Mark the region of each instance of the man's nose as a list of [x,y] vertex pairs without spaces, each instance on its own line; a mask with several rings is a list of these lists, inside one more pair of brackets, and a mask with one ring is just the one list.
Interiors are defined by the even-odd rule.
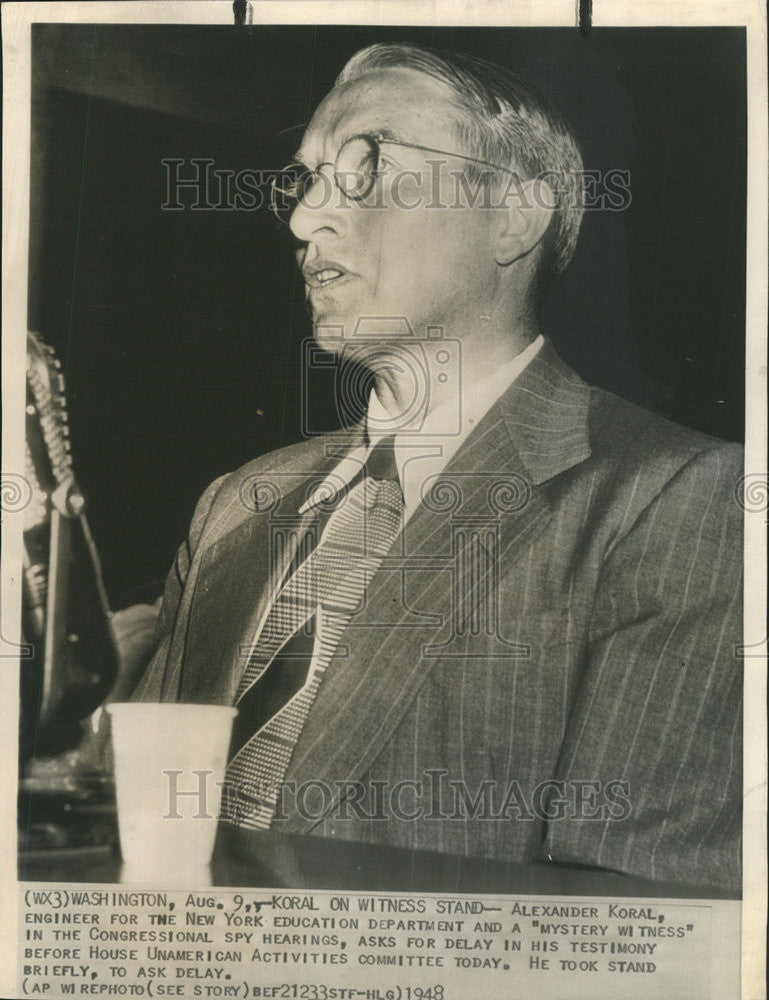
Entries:
[[296,238],[303,242],[309,242],[319,234],[324,232],[330,235],[341,235],[344,229],[346,212],[352,206],[343,204],[345,199],[335,182],[332,169],[317,171],[312,183],[304,192],[289,220],[290,229]]

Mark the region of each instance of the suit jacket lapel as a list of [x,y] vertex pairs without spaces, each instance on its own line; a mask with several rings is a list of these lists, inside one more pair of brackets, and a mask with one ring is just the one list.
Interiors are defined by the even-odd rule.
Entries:
[[[504,622],[490,622],[499,609],[481,607],[480,593],[495,593],[494,578],[503,566],[506,572],[544,530],[551,516],[544,483],[589,456],[587,427],[588,389],[546,344],[508,392],[495,403],[427,493],[370,585],[366,606],[346,630],[341,646],[329,667],[294,754],[286,779],[300,784],[320,780],[333,789],[337,781],[351,781],[362,776],[390,738],[435,664],[445,656],[468,656],[469,614],[480,612],[493,627],[484,640],[484,656],[524,655],[504,639]],[[290,829],[307,830],[315,824],[295,816],[289,820]]]
[[514,447],[534,486],[543,484],[589,457],[590,447],[588,422],[591,390],[560,358],[549,341],[545,340],[544,345],[520,376],[496,403],[501,410]]

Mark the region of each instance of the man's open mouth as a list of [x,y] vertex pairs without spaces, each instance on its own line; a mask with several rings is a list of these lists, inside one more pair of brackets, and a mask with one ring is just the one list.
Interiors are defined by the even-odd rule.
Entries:
[[303,273],[306,283],[310,289],[326,287],[345,278],[349,277],[350,273],[333,261],[325,260],[317,260],[312,264],[303,268]]
[[316,273],[313,277],[317,283],[322,286],[327,284],[343,276],[344,272],[334,268],[328,268]]

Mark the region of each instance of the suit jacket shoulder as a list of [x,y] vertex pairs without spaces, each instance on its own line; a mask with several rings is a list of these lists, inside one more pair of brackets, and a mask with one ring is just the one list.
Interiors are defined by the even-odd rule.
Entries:
[[267,510],[279,503],[280,499],[303,485],[308,493],[320,476],[344,454],[362,441],[361,429],[355,427],[326,434],[265,453],[215,480],[204,492],[199,500],[191,523],[190,542],[204,546],[237,526],[255,513]]
[[632,403],[605,390],[593,387],[590,391],[589,433],[594,456],[615,456],[619,453],[626,455],[628,463],[646,466],[650,463],[660,466],[664,471],[698,455],[717,450],[731,453],[735,459],[743,453],[741,446],[705,434],[669,420],[663,416]]
[[[599,485],[598,498],[614,509],[615,516],[621,518],[621,537],[663,494],[670,498],[679,494],[683,500],[692,489],[701,491],[703,503],[700,513],[703,520],[695,526],[697,530],[713,536],[733,535],[738,548],[737,536],[741,531],[740,483],[743,472],[744,452],[742,445],[717,439],[678,424],[600,389],[592,389],[590,415],[591,468],[595,471]],[[704,503],[706,493],[712,497],[708,505]]]

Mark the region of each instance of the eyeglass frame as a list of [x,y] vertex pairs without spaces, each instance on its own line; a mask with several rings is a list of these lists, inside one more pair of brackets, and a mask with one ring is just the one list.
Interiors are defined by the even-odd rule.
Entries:
[[[371,183],[361,195],[351,195],[343,189],[338,180],[339,173],[336,167],[342,148],[357,139],[367,140],[375,147],[378,161],[381,145],[388,144],[461,159],[517,176],[517,172],[498,164],[457,152],[442,150],[407,141],[390,138],[382,134],[359,133],[349,137],[340,145],[334,161],[323,161],[313,169],[297,160],[288,164],[279,172],[281,176],[293,167],[300,167],[313,177],[312,183],[305,188],[302,196],[296,199],[290,215],[299,204],[307,191],[321,175],[321,167],[332,166],[334,183],[342,195],[350,201],[356,202],[361,201],[369,195],[380,175],[376,172],[372,172]],[[271,210],[280,223],[287,224],[276,207],[276,190],[286,197],[292,197],[286,191],[276,188],[277,177],[272,179],[271,186]]]

